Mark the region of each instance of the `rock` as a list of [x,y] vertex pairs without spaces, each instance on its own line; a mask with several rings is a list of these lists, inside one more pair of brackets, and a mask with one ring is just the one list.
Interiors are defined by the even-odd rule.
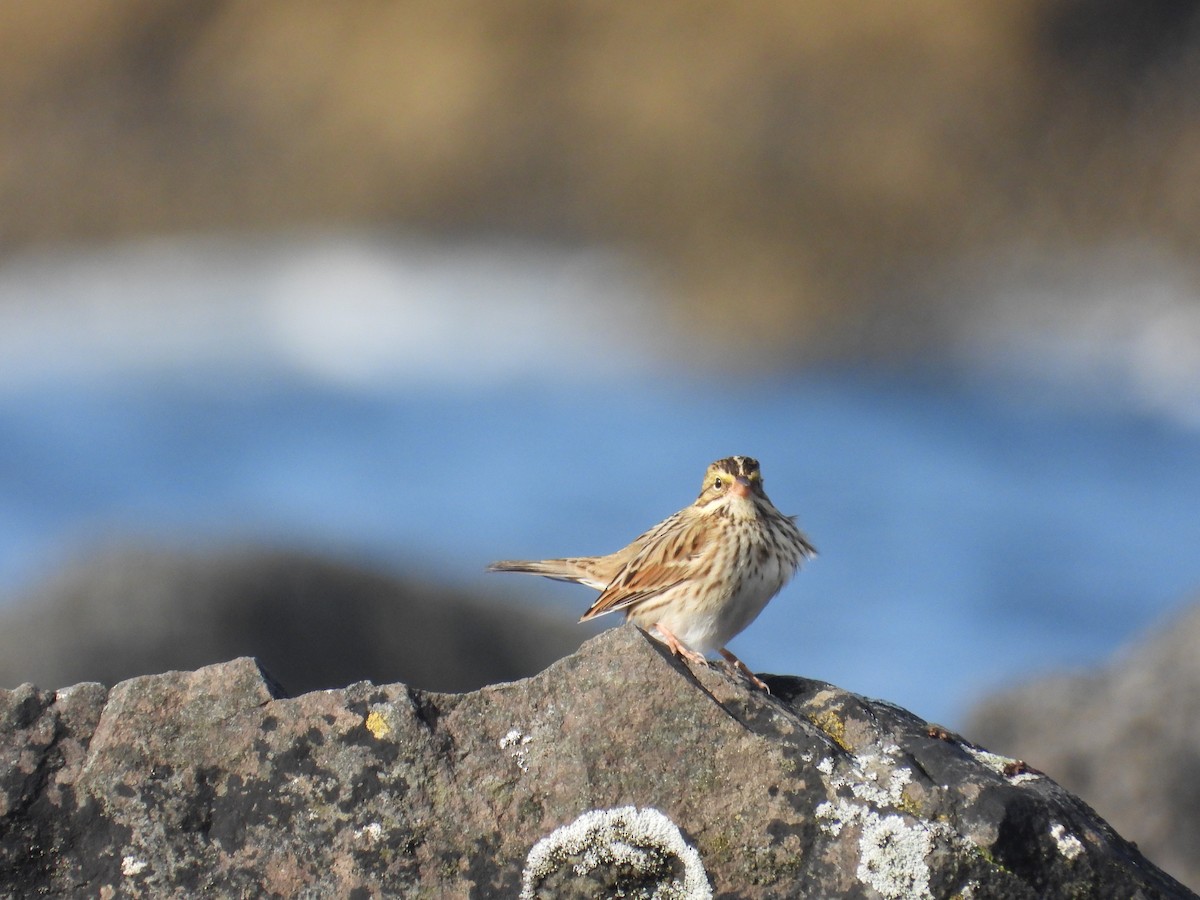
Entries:
[[0,612],[0,685],[10,687],[29,681],[53,688],[86,680],[112,684],[131,677],[174,669],[191,669],[243,655],[254,656],[297,693],[369,679],[378,683],[400,681],[433,690],[463,691],[532,674],[572,651],[595,630],[575,625],[575,609],[557,617],[515,602],[471,596],[465,591],[303,553],[255,548],[205,553],[185,553],[139,546],[96,554],[69,566]]
[[1003,752],[1015,754],[1046,771],[1090,803],[1164,869],[1194,888],[1200,887],[1200,652],[1200,603],[1127,649],[1105,668],[1087,674],[1048,676],[982,701],[971,714],[969,729],[973,736]]
[[607,632],[535,677],[456,696],[362,683],[287,699],[252,659],[125,681],[110,690],[86,684],[55,693],[25,686],[0,696],[0,894],[58,893],[100,897],[271,896],[587,897],[773,897],[1178,898],[1195,896],[1151,864],[1080,801],[1052,781],[931,726],[902,709],[803,678],[767,676],[773,697],[718,669],[689,670],[644,634],[628,626]]

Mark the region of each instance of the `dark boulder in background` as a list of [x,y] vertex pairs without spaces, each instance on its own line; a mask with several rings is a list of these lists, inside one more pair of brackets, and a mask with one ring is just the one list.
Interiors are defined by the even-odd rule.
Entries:
[[457,696],[362,683],[285,700],[251,659],[124,682],[109,690],[94,684],[48,693],[28,685],[0,693],[0,892],[146,897],[197,895],[518,897],[793,897],[1182,898],[1195,896],[1147,861],[1082,802],[1051,780],[933,727],[902,709],[807,679],[768,676],[772,697],[715,668],[687,669],[647,636],[629,626],[612,630],[533,678]]
[[1001,752],[1021,757],[1077,792],[1167,871],[1192,886],[1200,886],[1200,605],[1195,605],[1151,634],[1134,643],[1103,669],[1088,673],[1047,677],[998,693],[980,703],[970,716],[968,731],[974,737]]
[[56,687],[92,680],[110,685],[134,676],[202,666],[240,656],[254,656],[294,693],[341,686],[358,681],[403,682],[428,689],[457,692],[533,674],[573,650],[595,630],[573,624],[573,606],[559,617],[516,602],[491,601],[427,580],[398,578],[383,571],[296,552],[256,549],[187,553],[146,547],[96,554],[70,566],[0,610],[0,686],[13,687],[26,681]]

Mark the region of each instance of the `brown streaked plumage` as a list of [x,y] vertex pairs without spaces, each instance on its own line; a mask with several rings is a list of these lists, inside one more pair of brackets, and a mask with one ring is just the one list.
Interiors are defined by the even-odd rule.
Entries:
[[768,687],[724,646],[752,622],[804,562],[817,552],[789,517],[782,515],[765,495],[758,461],[737,455],[710,464],[697,500],[636,538],[631,544],[609,555],[529,561],[503,561],[490,564],[489,571],[525,572],[586,585],[602,592],[580,621],[622,610],[627,620],[659,635],[673,653],[696,662],[706,661],[704,654],[715,649],[764,691]]

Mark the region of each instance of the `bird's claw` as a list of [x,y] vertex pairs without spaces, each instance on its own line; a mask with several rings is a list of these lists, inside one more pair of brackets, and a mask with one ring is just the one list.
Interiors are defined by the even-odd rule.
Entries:
[[771,691],[768,685],[754,673],[737,657],[731,652],[726,649],[722,648],[720,652],[734,670],[750,681],[753,685],[769,695]]

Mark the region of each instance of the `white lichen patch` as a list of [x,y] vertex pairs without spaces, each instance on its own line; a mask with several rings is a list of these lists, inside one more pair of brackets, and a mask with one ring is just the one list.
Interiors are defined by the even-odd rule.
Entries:
[[1084,846],[1078,837],[1068,831],[1065,826],[1060,823],[1052,823],[1050,833],[1056,844],[1059,853],[1068,860],[1073,860],[1084,852]]
[[650,875],[662,872],[664,861],[675,859],[682,865],[682,877],[660,882],[653,892],[644,896],[656,900],[711,900],[712,891],[699,853],[685,841],[677,826],[663,813],[653,808],[639,809],[631,806],[613,809],[588,811],[571,823],[561,827],[537,842],[529,852],[522,875],[521,900],[534,900],[539,883],[573,859],[572,867],[576,875],[585,876],[602,866]]
[[383,835],[383,826],[378,822],[372,822],[354,831],[354,838],[359,841],[369,844],[377,843]]
[[1038,780],[1039,776],[1032,772],[1021,772],[1014,774],[1007,774],[1017,762],[1015,759],[964,744],[963,748],[979,763],[997,773],[1004,776],[1010,783],[1015,784]]
[[896,765],[901,750],[888,744],[878,754],[855,756],[847,773],[830,777],[829,787],[838,796],[817,806],[815,812],[820,827],[828,835],[838,837],[847,826],[859,829],[859,861],[856,871],[858,879],[889,900],[905,898],[931,898],[927,858],[939,841],[949,843],[956,837],[948,825],[919,820],[899,812],[905,806],[904,789],[912,780],[911,769]]
[[917,898],[932,897],[929,887],[930,869],[925,859],[933,849],[935,836],[932,829],[911,821],[900,815],[882,815],[872,812],[864,817],[859,845],[860,859],[856,874],[860,880],[888,898]]
[[123,875],[127,877],[132,877],[140,874],[149,866],[146,861],[139,859],[132,855],[125,855],[122,860],[121,870]]
[[954,896],[959,900],[975,900],[983,895],[976,893],[980,891],[980,882],[972,880],[964,884]]
[[511,729],[499,742],[500,749],[510,750],[510,754],[522,772],[528,772],[528,764],[527,755],[524,747],[532,741],[532,735],[524,734],[519,729]]
[[824,802],[817,805],[815,812],[817,818],[823,831],[831,836],[836,837],[840,836],[844,821],[852,821],[856,812],[847,801],[838,799],[837,803]]
[[939,840],[950,842],[954,837],[952,830],[944,824],[920,821],[897,813],[882,813],[866,804],[840,797],[835,803],[821,803],[815,810],[822,830],[835,838],[840,835],[844,827],[851,826],[859,829],[857,878],[891,900],[906,898],[932,898],[929,887],[930,870],[926,860]]
[[54,693],[55,702],[61,702],[69,700],[82,689],[85,689],[96,683],[92,682],[85,682],[58,689]]
[[877,806],[887,805],[898,806],[903,800],[904,787],[911,781],[912,773],[908,768],[890,767],[885,757],[866,757],[868,765],[856,764],[858,780],[852,781],[849,787],[856,797]]

